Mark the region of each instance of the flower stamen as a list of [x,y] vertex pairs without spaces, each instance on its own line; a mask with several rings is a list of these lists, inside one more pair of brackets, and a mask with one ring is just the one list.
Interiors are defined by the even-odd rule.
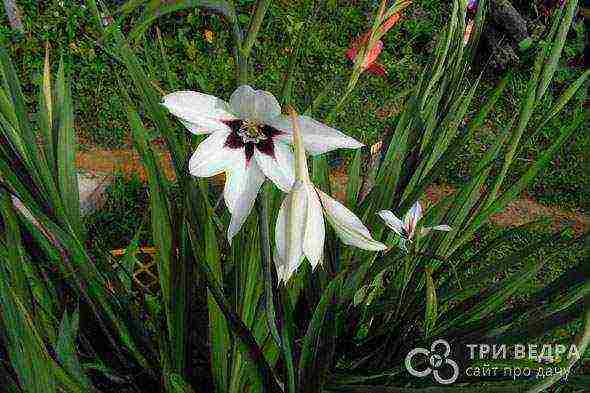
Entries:
[[250,143],[248,142],[256,143],[260,142],[268,138],[261,129],[260,125],[256,122],[250,120],[246,120],[242,122],[242,123],[238,131],[238,134],[242,139],[244,143]]

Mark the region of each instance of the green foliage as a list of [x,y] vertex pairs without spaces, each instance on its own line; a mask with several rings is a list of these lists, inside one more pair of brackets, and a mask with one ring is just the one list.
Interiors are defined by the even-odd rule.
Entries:
[[[162,84],[173,90],[186,84],[169,63],[163,50],[144,59],[128,44],[154,22],[160,3],[133,1],[118,11],[124,19],[143,5],[138,27],[127,38],[115,24],[101,32],[102,46],[123,68],[117,90],[136,148],[148,175],[150,226],[159,278],[157,294],[134,292],[129,278],[139,244],[141,224],[118,267],[104,250],[90,249],[84,221],[80,218],[74,155],[76,150],[72,98],[66,64],[62,62],[53,85],[48,61],[43,72],[36,120],[31,122],[19,79],[5,50],[0,53],[3,87],[0,91],[0,218],[0,324],[4,333],[0,342],[11,363],[0,368],[0,382],[14,391],[32,392],[141,391],[190,392],[212,388],[218,392],[312,392],[367,389],[366,384],[405,385],[403,359],[408,349],[440,336],[458,345],[486,338],[503,342],[543,336],[557,321],[572,322],[588,310],[585,301],[590,295],[585,260],[576,258],[563,274],[555,274],[543,288],[530,288],[530,283],[547,268],[547,257],[563,249],[587,247],[587,237],[570,237],[566,231],[528,240],[520,248],[510,249],[512,232],[479,239],[489,218],[517,197],[548,165],[588,117],[578,111],[541,154],[521,173],[514,174],[515,161],[528,133],[537,129],[536,105],[550,86],[566,35],[561,28],[537,51],[535,65],[514,121],[507,124],[459,190],[426,211],[425,224],[450,223],[452,232],[416,236],[406,252],[395,247],[396,240],[374,213],[387,208],[401,216],[443,173],[444,169],[491,116],[508,83],[503,81],[471,120],[466,118],[481,83],[468,75],[477,41],[463,44],[466,1],[453,1],[447,26],[435,52],[435,61],[425,69],[413,88],[399,97],[403,109],[392,118],[382,154],[373,171],[362,171],[366,153],[359,151],[352,161],[346,195],[347,205],[365,219],[376,238],[394,246],[387,253],[373,254],[344,247],[328,232],[322,269],[312,270],[305,262],[287,286],[276,286],[269,226],[277,216],[279,192],[267,186],[259,199],[258,208],[230,246],[224,239],[229,214],[215,207],[216,191],[206,180],[192,178],[185,167],[194,143],[160,104]],[[235,44],[234,75],[218,85],[247,81],[255,65],[252,53],[269,4],[260,0],[247,29],[230,2],[185,2],[175,7],[213,7],[225,17]],[[167,181],[151,145],[154,134],[161,137],[172,158],[176,179],[174,187]],[[293,105],[309,106],[309,97],[300,98],[296,84],[307,68],[291,63],[283,98],[292,97]],[[328,161],[325,156],[313,160],[312,178],[325,192],[330,190]],[[344,103],[337,97],[309,110],[339,122],[348,115],[328,110]],[[557,116],[576,95],[572,92],[582,86],[587,73],[560,100],[546,117]],[[555,17],[555,26],[569,25],[575,1],[569,1],[568,12]],[[590,322],[586,315],[578,344],[585,350],[589,340]],[[348,81],[327,88],[325,95],[345,86],[355,86],[358,73]],[[475,25],[481,30],[486,1],[482,1]],[[219,88],[215,80],[202,79],[209,91]],[[342,12],[353,20],[361,17],[346,6]],[[204,365],[194,366],[195,353],[204,354]],[[98,7],[91,0],[88,7],[99,22]],[[360,197],[364,184],[372,184],[366,196]],[[17,198],[27,210],[13,208]],[[345,106],[359,104],[356,95]],[[306,39],[293,40],[305,49]],[[501,171],[491,171],[497,161]]]
[[[84,218],[84,220],[88,227],[89,238],[96,244],[96,248],[111,249],[125,248],[132,240],[135,234],[139,232],[141,244],[145,246],[151,237],[146,230],[141,228],[144,222],[149,223],[148,198],[144,184],[138,177],[126,178],[122,175],[117,175],[112,179],[112,183],[108,186],[105,192],[106,198],[101,208],[95,212]],[[108,231],[103,230],[108,227]]]
[[[100,30],[92,15],[91,8],[73,0],[55,1],[41,3],[29,1],[18,1],[28,35],[19,35],[10,30],[7,24],[0,26],[0,40],[8,43],[30,107],[39,88],[38,75],[43,66],[45,41],[49,41],[55,53],[63,53],[65,63],[76,78],[70,82],[76,110],[76,128],[81,137],[81,143],[111,147],[129,146],[129,130],[123,108],[117,96],[118,84],[116,77],[122,73],[121,64],[114,59],[95,34]],[[254,50],[252,64],[258,71],[251,83],[272,92],[282,92],[283,81],[290,59],[287,49],[295,47],[294,37],[288,30],[291,21],[301,23],[312,17],[314,22],[304,28],[305,42],[300,46],[301,58],[295,73],[295,104],[301,109],[309,107],[315,97],[325,90],[326,100],[314,112],[315,116],[321,115],[334,104],[351,66],[343,54],[351,40],[367,29],[369,13],[375,2],[364,1],[327,3],[297,2],[297,6],[285,6],[280,2],[273,2]],[[430,61],[434,44],[447,18],[448,1],[415,0],[401,21],[384,39],[385,48],[379,60],[390,71],[387,80],[372,76],[362,78],[360,89],[354,92],[344,110],[336,115],[333,124],[368,144],[377,143],[391,126],[390,113],[397,113],[401,104],[397,93],[412,86],[421,67]],[[154,23],[161,32],[161,43],[171,70],[182,75],[183,87],[227,97],[233,91],[235,75],[231,50],[232,35],[219,15],[194,8],[162,17]],[[577,133],[560,156],[548,170],[547,176],[537,178],[530,191],[535,198],[545,203],[583,210],[588,209],[590,179],[585,154],[590,143],[589,133]],[[495,136],[494,130],[510,122],[515,97],[520,97],[528,76],[525,66],[509,84],[507,94],[499,101],[495,118],[465,143],[460,157],[445,169],[440,181],[460,185],[469,172],[468,163],[477,161]],[[577,70],[569,66],[582,52],[584,44],[583,24],[578,22],[565,45],[553,83],[541,105],[549,106],[569,83],[579,76]],[[523,149],[521,160],[534,160],[557,135],[559,126],[571,116],[567,110],[547,125]],[[158,35],[154,26],[136,46],[143,59],[157,58],[161,48],[156,44]],[[493,88],[495,75],[484,79],[475,99],[474,108]],[[238,15],[248,16],[252,10],[252,2],[235,2]],[[136,26],[143,8],[125,18],[128,27]],[[161,87],[167,79],[163,73],[150,75]],[[123,4],[119,0],[105,2],[117,18],[115,5]],[[213,31],[214,42],[205,41],[205,30]],[[167,86],[170,90],[180,86],[172,84]],[[143,6],[146,2],[130,2]],[[584,95],[584,88],[577,95]]]
[[[47,362],[44,366],[23,363],[19,365],[34,375],[18,378],[21,384],[40,384],[25,391],[44,391],[45,378],[58,381],[57,385],[47,382],[47,388],[71,391],[87,391],[84,387],[75,387],[74,383],[87,383],[86,376],[74,382],[68,380],[69,373],[80,372],[80,366],[72,356],[72,338],[77,324],[75,315],[71,320],[66,312],[71,303],[83,299],[84,306],[94,311],[94,316],[110,341],[121,340],[141,365],[147,366],[145,355],[150,351],[146,348],[138,349],[136,341],[144,331],[130,320],[124,297],[113,297],[110,284],[117,286],[117,277],[97,265],[84,245],[86,233],[80,220],[76,171],[72,161],[76,150],[72,115],[73,111],[63,64],[60,68],[55,85],[51,86],[49,67],[45,68],[37,121],[33,124],[29,121],[19,83],[6,52],[0,53],[4,83],[2,91],[2,148],[0,161],[2,184],[2,197],[4,201],[3,222],[11,225],[4,226],[3,239],[6,248],[19,252],[22,268],[27,267],[28,281],[20,283],[23,293],[36,295],[34,299],[28,299],[21,293],[14,294],[13,303],[6,304],[18,313],[9,320],[17,322],[20,317],[25,325],[8,329],[17,335],[26,334],[32,340],[30,350],[36,352],[19,352],[13,356],[15,362],[19,363],[19,356],[36,356],[24,362]],[[45,341],[58,333],[51,333],[50,326],[41,332],[39,323],[47,318],[54,321],[54,330],[61,329],[60,338],[51,353],[63,353],[63,358],[50,361]],[[18,211],[18,230],[10,209],[15,199],[25,208]],[[12,271],[8,264],[7,253],[2,253],[3,267]],[[3,282],[7,289],[14,288],[15,283],[5,278]],[[24,230],[26,243],[14,235]],[[64,291],[73,297],[70,301],[59,297]],[[101,262],[106,264],[107,260],[103,254]],[[66,377],[56,377],[66,371]],[[63,361],[64,365],[52,361]],[[61,327],[58,322],[63,316]]]

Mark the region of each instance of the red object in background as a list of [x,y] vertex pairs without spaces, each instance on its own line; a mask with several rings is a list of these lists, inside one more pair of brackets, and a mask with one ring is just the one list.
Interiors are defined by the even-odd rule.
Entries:
[[[368,52],[362,66],[362,71],[367,71],[375,75],[383,77],[387,75],[387,71],[382,65],[376,62],[378,57],[382,51],[384,45],[382,41],[378,40]],[[346,53],[347,58],[354,63],[361,47],[367,44],[370,38],[370,32],[366,32],[361,36],[354,40],[351,46]],[[400,19],[400,14],[394,14],[383,23],[379,30],[380,34],[383,35],[395,25]]]
[[[380,39],[370,50],[365,59],[361,67],[363,71],[367,71],[373,74],[380,76],[386,76],[387,73],[383,66],[375,62],[376,61],[383,48],[383,43]],[[346,54],[347,58],[353,62],[355,62],[357,55],[359,51],[359,47],[366,44],[368,40],[368,36],[363,36],[354,41],[352,47],[347,50]]]
[[388,31],[398,22],[401,17],[402,16],[398,13],[397,13],[388,18],[388,20],[381,26],[380,31],[383,35],[384,34]]

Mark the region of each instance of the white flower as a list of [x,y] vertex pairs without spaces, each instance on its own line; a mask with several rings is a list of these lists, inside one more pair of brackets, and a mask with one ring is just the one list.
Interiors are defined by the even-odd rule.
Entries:
[[[422,208],[418,200],[405,215],[403,221],[398,218],[389,210],[383,210],[377,213],[385,222],[385,224],[401,237],[401,241],[400,245],[402,249],[407,250],[405,244],[407,242],[411,242],[416,234],[416,230],[419,220],[423,217]],[[447,225],[439,225],[431,227],[423,227],[420,232],[421,236],[427,235],[431,230],[444,231],[449,231],[452,229]]]
[[[239,230],[250,213],[257,194],[265,178],[269,178],[281,191],[289,192],[294,184],[293,155],[289,145],[292,141],[293,129],[286,117],[281,115],[280,105],[271,93],[253,89],[249,86],[240,86],[232,95],[229,103],[210,95],[189,91],[180,91],[164,96],[163,104],[171,113],[180,118],[189,131],[195,134],[212,134],[198,146],[189,163],[189,170],[192,175],[199,177],[208,177],[226,172],[226,181],[224,191],[224,198],[231,215],[228,237],[230,241]],[[301,131],[306,137],[308,149],[315,155],[339,148],[357,148],[363,145],[335,129],[304,116],[299,116],[302,127]]]
[[305,133],[299,132],[297,123],[301,120],[292,111],[292,118],[296,159],[296,183],[291,191],[285,198],[280,209],[276,224],[275,235],[277,254],[275,260],[279,281],[287,282],[306,256],[313,269],[319,264],[322,258],[325,237],[324,214],[343,243],[370,251],[379,251],[387,249],[385,245],[373,239],[370,233],[357,216],[340,203],[314,186],[309,177],[304,148],[305,144]]

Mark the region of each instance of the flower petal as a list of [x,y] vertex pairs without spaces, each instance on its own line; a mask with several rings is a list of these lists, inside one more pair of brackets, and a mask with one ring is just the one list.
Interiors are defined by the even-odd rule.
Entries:
[[196,135],[210,134],[216,132],[227,132],[231,130],[228,125],[222,122],[213,119],[203,118],[196,122],[189,122],[185,120],[181,120],[182,124],[187,128],[187,130]]
[[[339,131],[321,123],[307,116],[300,116],[298,118],[305,150],[314,155],[320,154],[340,148],[361,148],[363,144]],[[285,133],[277,137],[277,139],[282,139],[292,143],[293,131],[292,121],[287,117],[283,116],[279,116],[269,121],[268,125]]]
[[283,283],[281,282],[286,283],[289,279],[290,278],[287,273],[287,266],[285,262],[276,254],[275,255],[273,259],[275,264],[275,265],[277,276],[277,278],[278,284]]
[[230,224],[228,230],[228,239],[230,243],[235,235],[240,229],[249,215],[252,209],[259,190],[265,179],[264,175],[255,162],[251,162],[248,166],[244,173],[239,193],[234,202],[232,209],[230,209],[231,215]]
[[293,188],[291,192],[285,197],[278,214],[275,230],[275,237],[277,253],[277,257],[275,261],[278,276],[286,283],[292,274],[297,270],[303,259],[303,242],[304,236],[307,205],[307,193],[305,188],[300,181]]
[[223,121],[233,120],[236,118],[231,112],[229,105],[224,101],[216,97],[209,95],[191,91],[179,91],[167,95],[163,97],[163,105],[174,115],[180,118],[190,131],[196,134],[204,134],[227,129]]
[[247,119],[256,120],[264,123],[268,120],[280,115],[281,111],[280,105],[274,96],[269,92],[261,90],[255,90],[251,87],[247,85],[242,85],[235,90],[230,99],[230,103],[232,110],[236,113],[243,119]]
[[193,176],[200,177],[208,177],[216,175],[223,172],[230,167],[241,153],[243,156],[243,150],[226,148],[224,145],[230,132],[217,132],[212,134],[203,141],[199,145],[189,161],[189,171]]
[[422,236],[426,235],[432,231],[432,230],[439,231],[451,231],[452,229],[450,226],[446,225],[436,225],[438,226],[429,227],[425,227],[421,229],[421,234]]
[[384,67],[384,66],[378,63],[372,63],[372,64],[368,66],[366,70],[370,73],[374,75],[382,77],[386,77],[387,75],[387,71]]
[[286,227],[289,195],[287,195],[283,201],[279,210],[275,227],[275,246],[276,250],[274,259],[278,280],[279,283],[284,281],[286,282],[287,261],[286,258],[287,236]]
[[248,166],[246,162],[245,153],[243,149],[239,149],[238,151],[240,155],[239,159],[234,159],[231,166],[226,170],[225,174],[226,178],[224,188],[224,199],[229,211],[233,212],[236,203],[243,189],[246,176],[246,173]]
[[450,231],[453,229],[450,226],[446,225],[439,225],[435,226],[429,228],[432,230],[443,231]]
[[354,45],[348,49],[346,53],[346,57],[350,60],[354,62],[356,58],[356,56],[358,52],[358,48]]
[[377,213],[384,221],[387,226],[399,235],[403,235],[403,222],[398,218],[392,212],[388,210],[382,210]]
[[414,236],[414,232],[416,228],[418,222],[422,217],[422,208],[418,200],[415,203],[405,215],[404,218],[404,223],[405,229],[407,232],[409,240]]
[[255,159],[263,172],[276,186],[284,192],[289,192],[294,184],[294,159],[293,154],[289,146],[281,142],[276,142],[274,145],[274,157],[261,152],[256,149],[254,155]]
[[367,68],[375,62],[382,51],[384,46],[383,42],[380,40],[375,43],[375,44],[366,55],[362,68],[363,70]]
[[320,190],[316,189],[328,220],[343,243],[366,250],[373,251],[378,251],[385,250],[387,247],[383,244],[373,239],[369,231],[364,225],[358,217],[343,205]]
[[306,185],[307,201],[307,213],[305,227],[305,231],[303,243],[303,252],[309,261],[313,269],[315,269],[322,259],[323,255],[325,235],[325,230],[322,206],[317,193],[312,185]]

